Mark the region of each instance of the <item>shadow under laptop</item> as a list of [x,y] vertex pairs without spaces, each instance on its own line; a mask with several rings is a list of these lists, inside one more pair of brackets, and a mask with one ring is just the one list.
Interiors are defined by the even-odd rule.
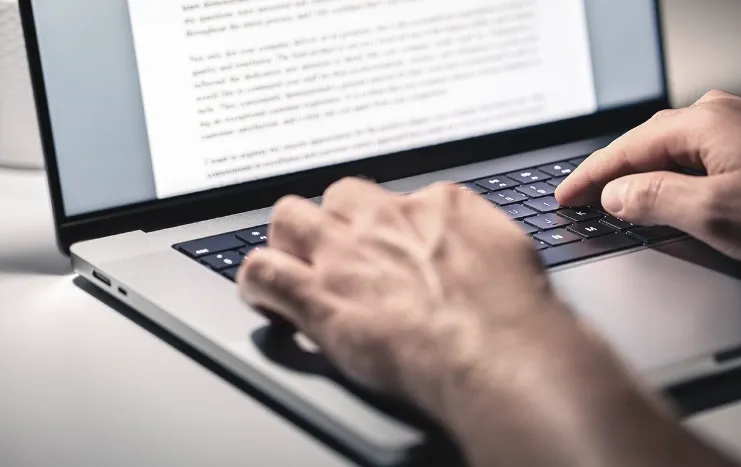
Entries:
[[[409,461],[391,467],[461,467],[465,466],[459,451],[440,428],[420,412],[405,404],[365,391],[342,376],[322,355],[302,349],[286,326],[265,326],[249,336],[264,355],[277,364],[293,371],[326,377],[354,393],[362,400],[398,419],[423,431],[429,435],[427,445],[410,454]],[[77,276],[73,282],[78,288],[96,298],[128,319],[154,335],[233,386],[344,456],[353,462],[363,466],[376,467],[343,445],[285,407],[265,393],[216,363],[167,330],[143,316],[127,305],[102,291],[83,277]]]
[[59,276],[71,274],[73,271],[70,259],[64,256],[54,247],[52,248],[32,248],[15,249],[10,251],[6,250],[0,252],[0,273],[18,274],[25,275],[34,275]]

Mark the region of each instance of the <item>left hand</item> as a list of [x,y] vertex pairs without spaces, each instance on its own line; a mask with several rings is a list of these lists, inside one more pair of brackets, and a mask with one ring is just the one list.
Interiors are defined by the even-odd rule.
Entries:
[[[325,194],[321,208],[308,200],[288,196],[276,205],[269,234],[269,247],[252,253],[246,260],[238,278],[244,300],[281,315],[319,345],[338,368],[356,382],[381,392],[418,402],[433,411],[445,403],[437,395],[453,374],[461,375],[490,361],[490,356],[519,352],[518,360],[529,352],[517,350],[519,345],[531,347],[531,328],[543,326],[533,324],[559,319],[571,328],[576,319],[559,307],[531,241],[491,203],[456,186],[440,184],[407,196],[396,196],[371,183],[348,178],[331,187]],[[512,380],[503,370],[502,380]]]

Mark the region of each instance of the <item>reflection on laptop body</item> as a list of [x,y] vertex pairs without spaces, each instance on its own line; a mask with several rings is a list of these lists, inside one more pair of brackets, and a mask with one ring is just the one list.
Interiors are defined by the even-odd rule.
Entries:
[[616,346],[657,388],[738,365],[735,359],[714,359],[741,344],[741,288],[737,279],[684,260],[696,244],[673,229],[638,227],[606,215],[598,206],[571,209],[557,205],[554,188],[594,150],[668,105],[657,2],[646,0],[461,0],[299,1],[111,0],[21,0],[48,168],[60,247],[71,252],[76,271],[282,404],[366,463],[394,465],[408,461],[432,441],[412,418],[393,413],[346,384],[318,356],[303,356],[271,340],[264,317],[240,303],[232,279],[244,256],[265,243],[272,202],[289,192],[316,198],[330,182],[351,174],[372,177],[399,193],[413,191],[438,180],[451,180],[487,199],[517,222],[551,269],[554,283],[573,308],[595,323]]

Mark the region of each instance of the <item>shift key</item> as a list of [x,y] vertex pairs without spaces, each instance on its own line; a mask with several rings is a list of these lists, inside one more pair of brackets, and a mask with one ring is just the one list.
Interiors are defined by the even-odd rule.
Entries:
[[575,261],[588,259],[605,254],[615,252],[643,245],[640,242],[622,234],[614,234],[557,247],[551,248],[540,252],[542,259],[547,267],[552,267]]

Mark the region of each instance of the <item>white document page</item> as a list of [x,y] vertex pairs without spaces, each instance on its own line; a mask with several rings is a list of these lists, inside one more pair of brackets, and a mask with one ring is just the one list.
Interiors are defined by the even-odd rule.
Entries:
[[591,113],[597,110],[584,3],[578,0],[129,0],[129,5],[158,197],[162,198],[389,153],[437,144]]

